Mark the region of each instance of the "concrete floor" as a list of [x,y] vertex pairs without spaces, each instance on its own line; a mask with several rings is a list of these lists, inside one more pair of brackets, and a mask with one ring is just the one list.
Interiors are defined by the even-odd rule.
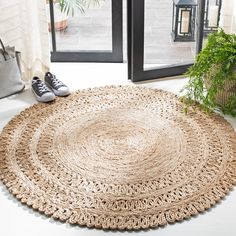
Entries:
[[[144,64],[174,64],[192,61],[195,55],[195,42],[173,42],[171,37],[172,21],[172,0],[145,0],[145,28],[144,59]],[[77,14],[73,17],[69,17],[68,22],[68,27],[63,31],[56,33],[57,45],[58,50],[111,50],[112,46],[111,17],[111,0],[104,0],[99,6],[88,9],[85,14]],[[123,20],[124,36],[124,59],[126,62],[126,1],[122,1],[124,2]]]
[[[162,228],[143,231],[132,232],[102,231],[104,230],[89,229],[85,227],[74,226],[56,221],[41,214],[22,204],[11,195],[4,186],[0,182],[0,235],[3,236],[79,236],[125,236],[133,235],[144,236],[174,236],[178,235],[185,236],[232,236],[236,235],[236,227],[235,223],[236,213],[236,206],[235,202],[236,196],[236,189],[233,190],[225,199],[208,211],[204,213],[183,222],[170,225]],[[53,63],[51,69],[51,71],[57,74],[59,78],[69,86],[73,90],[91,87],[115,84],[131,84],[127,79],[127,65],[123,64],[106,64],[94,63],[90,64],[86,63],[67,63],[63,64],[59,63]],[[35,98],[30,89],[28,87],[23,93],[9,97],[4,99],[0,99],[0,131],[7,123],[11,118],[23,110],[36,102]],[[186,84],[187,79],[183,78],[171,78],[163,80],[151,81],[144,83],[138,83],[138,86],[144,86],[163,89],[178,94],[179,90]],[[236,131],[236,119],[225,117],[233,126]]]

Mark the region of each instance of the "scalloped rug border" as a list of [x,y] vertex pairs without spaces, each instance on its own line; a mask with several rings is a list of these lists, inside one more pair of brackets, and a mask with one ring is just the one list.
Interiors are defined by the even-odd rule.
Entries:
[[[37,211],[55,219],[72,224],[77,224],[81,226],[86,226],[89,228],[119,230],[139,230],[151,228],[155,228],[176,222],[180,222],[193,216],[195,216],[209,209],[223,199],[233,188],[236,184],[236,146],[233,139],[236,133],[235,132],[229,123],[224,118],[217,114],[213,114],[224,122],[225,122],[225,126],[230,133],[228,134],[233,138],[229,141],[234,145],[233,149],[235,154],[235,157],[228,167],[228,171],[224,179],[218,180],[216,184],[202,195],[197,200],[193,198],[193,203],[183,205],[175,209],[175,211],[169,210],[153,215],[152,217],[148,216],[143,216],[140,221],[134,217],[127,217],[127,220],[116,217],[108,219],[105,215],[93,215],[84,212],[78,217],[78,212],[75,212],[59,208],[48,201],[43,206],[36,202],[34,197],[40,197],[38,196],[32,196],[31,192],[24,189],[17,185],[17,180],[12,173],[7,172],[7,166],[4,165],[4,158],[5,146],[7,135],[12,133],[12,128],[25,117],[36,110],[47,107],[49,104],[38,103],[27,108],[11,119],[7,125],[3,129],[0,135],[0,147],[0,179],[10,192],[12,194],[22,203],[27,205]],[[112,86],[107,86],[84,89],[75,91],[70,95],[69,99],[79,94],[83,95],[91,91],[95,92],[100,90],[100,89],[120,87],[128,87],[133,88],[138,86],[126,85],[110,85]],[[59,106],[61,102],[64,102],[63,98],[57,98],[56,100],[50,103],[50,105],[55,103]],[[142,88],[158,90],[171,95],[176,98],[177,96],[170,92],[152,88],[147,88],[142,86]],[[12,181],[9,183],[4,176],[10,177]],[[102,220],[106,217],[106,221]]]

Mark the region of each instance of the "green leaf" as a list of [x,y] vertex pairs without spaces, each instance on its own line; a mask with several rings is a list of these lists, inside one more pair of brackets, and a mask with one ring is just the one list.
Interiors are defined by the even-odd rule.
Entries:
[[[236,84],[236,35],[232,34],[226,34],[221,28],[218,31],[208,35],[207,41],[204,47],[201,52],[197,56],[194,65],[189,68],[186,75],[190,77],[187,85],[180,91],[185,93],[188,99],[192,99],[200,103],[204,110],[209,112],[219,106],[216,102],[216,97],[219,91],[224,91],[224,85],[226,80],[235,80]],[[235,91],[235,95],[230,98],[225,106],[221,107],[222,111],[228,114],[234,115],[236,107],[236,89]],[[187,99],[184,100],[185,104]]]

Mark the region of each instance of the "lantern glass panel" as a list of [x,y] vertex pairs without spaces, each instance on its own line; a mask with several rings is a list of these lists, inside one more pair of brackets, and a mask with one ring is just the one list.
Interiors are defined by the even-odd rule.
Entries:
[[219,25],[220,16],[221,4],[222,0],[206,0],[205,5],[205,12],[204,25],[204,29],[205,35],[216,30],[218,30],[217,29]]
[[186,34],[190,33],[190,26],[191,10],[186,9],[182,8],[180,8],[180,12],[179,13],[180,15],[179,20],[180,18],[179,34]]
[[218,21],[219,6],[217,4],[216,6],[216,1],[209,1],[208,16],[208,26],[211,27],[217,27]]

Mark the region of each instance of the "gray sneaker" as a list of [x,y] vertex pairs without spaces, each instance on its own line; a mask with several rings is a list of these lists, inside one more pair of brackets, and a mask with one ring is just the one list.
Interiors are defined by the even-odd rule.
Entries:
[[33,77],[31,84],[32,90],[36,98],[39,102],[49,102],[54,100],[55,99],[55,95],[54,94],[46,85],[41,79],[37,77]]
[[69,89],[64,83],[57,79],[55,75],[49,72],[46,72],[45,75],[44,80],[48,87],[53,91],[56,96],[66,96],[70,94],[70,90]]

